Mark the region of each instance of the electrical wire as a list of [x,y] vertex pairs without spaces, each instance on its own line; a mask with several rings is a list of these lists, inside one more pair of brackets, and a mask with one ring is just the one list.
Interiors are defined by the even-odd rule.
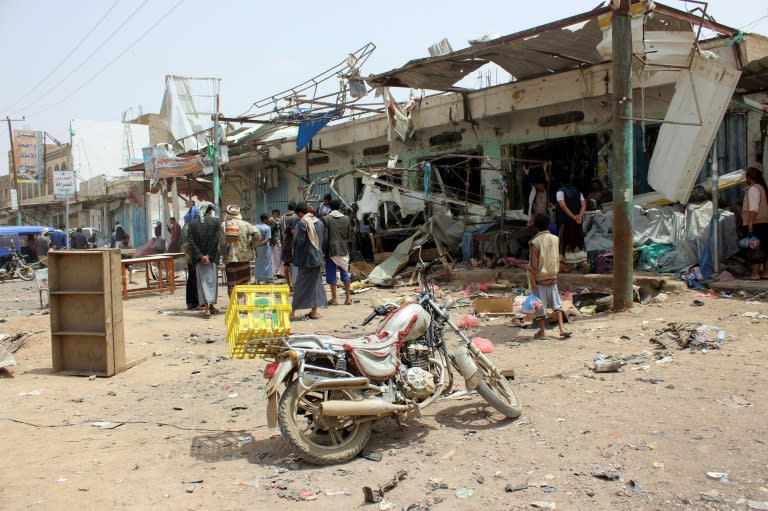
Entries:
[[124,28],[139,12],[150,0],[144,0],[116,29],[112,31],[108,37],[103,41],[82,61],[73,69],[54,85],[48,89],[34,100],[19,111],[26,111],[46,97],[55,90],[84,65],[97,53],[104,48],[106,44]]
[[[168,423],[144,420],[138,420],[128,421],[112,419],[108,422],[124,424],[144,424],[155,425],[163,427],[170,427],[181,430],[187,431],[210,432],[222,432],[220,433],[234,432],[231,430],[189,427]],[[103,421],[99,420],[87,420],[64,424],[38,424],[10,417],[0,417],[0,420],[2,420],[38,428],[56,428],[69,427]],[[253,430],[266,427],[266,424],[245,428],[249,430]]]
[[768,14],[766,14],[754,20],[739,28],[740,31],[744,31],[750,27],[754,25],[755,25],[763,20],[768,19]]
[[[137,44],[162,22],[176,9],[186,0],[179,0],[174,6],[163,15],[126,48],[86,81],[82,85],[60,100],[54,103],[48,105],[44,108],[38,109],[37,111],[45,110],[62,103],[91,83],[109,67]],[[150,0],[145,0],[142,6],[148,1]]]
[[80,48],[85,41],[101,24],[117,5],[121,0],[116,0],[106,12],[75,46],[55,67],[32,87],[25,92],[22,96],[12,103],[13,104],[19,103],[23,99],[30,95],[36,90],[49,78],[62,67],[67,60]]

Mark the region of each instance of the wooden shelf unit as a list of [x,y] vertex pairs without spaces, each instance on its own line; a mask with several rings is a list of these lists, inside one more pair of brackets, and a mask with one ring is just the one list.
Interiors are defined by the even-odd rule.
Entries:
[[122,311],[121,259],[119,249],[100,249],[96,250],[51,251],[48,255],[52,357],[54,373],[106,376],[111,376],[125,369],[124,329]]

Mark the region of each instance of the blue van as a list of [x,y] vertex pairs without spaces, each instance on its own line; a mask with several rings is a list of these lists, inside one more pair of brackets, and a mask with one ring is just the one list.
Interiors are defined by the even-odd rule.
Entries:
[[49,227],[41,226],[0,226],[0,265],[10,258],[14,247],[21,255],[26,257],[26,262],[33,262],[37,259],[34,247],[35,243],[35,237],[45,229],[53,230]]

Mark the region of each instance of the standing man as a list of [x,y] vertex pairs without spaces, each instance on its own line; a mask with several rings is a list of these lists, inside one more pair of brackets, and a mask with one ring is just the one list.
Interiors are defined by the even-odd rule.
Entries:
[[177,253],[181,251],[181,227],[177,222],[175,217],[171,217],[170,222],[167,228],[169,235],[169,240],[168,244],[167,251],[171,253]]
[[546,338],[545,324],[548,308],[553,309],[557,314],[560,335],[563,339],[570,337],[571,333],[565,330],[563,322],[563,312],[557,284],[557,276],[559,272],[559,238],[549,232],[549,217],[538,213],[534,218],[534,225],[538,232],[529,243],[530,259],[528,269],[528,276],[532,292],[542,301],[542,311],[537,313],[534,320],[539,322],[539,331],[534,336],[537,340]]
[[37,237],[35,241],[35,251],[37,256],[38,262],[43,258],[47,258],[47,255],[50,248],[49,230],[45,227]]
[[317,217],[323,217],[328,214],[329,214],[331,210],[331,206],[330,206],[332,198],[331,194],[325,194],[324,199],[323,197],[323,202],[319,208]]
[[587,273],[587,257],[584,231],[582,226],[586,209],[586,201],[580,191],[570,183],[570,178],[565,178],[556,194],[557,207],[556,212],[556,220],[560,241],[560,251],[563,262],[563,271],[570,271],[572,264],[583,263]]
[[273,273],[275,278],[283,278],[282,249],[282,239],[280,209],[272,209],[272,215],[269,220],[269,225],[271,229],[272,239],[270,243],[272,250],[272,259]]
[[340,212],[340,201],[333,199],[330,203],[330,213],[321,219],[325,228],[324,246],[326,281],[330,285],[331,295],[330,305],[338,305],[337,294],[337,269],[339,273],[345,289],[345,305],[351,305],[349,263],[349,247],[354,233],[350,218]]
[[258,233],[260,239],[256,244],[256,257],[254,269],[254,276],[257,284],[265,284],[272,283],[274,279],[272,264],[272,248],[270,244],[272,237],[270,225],[268,225],[269,217],[265,212],[260,215],[260,220],[255,227]]
[[70,244],[72,249],[77,250],[81,250],[87,248],[87,239],[84,233],[82,227],[78,227],[70,236]]
[[219,256],[219,247],[221,228],[221,221],[213,216],[214,206],[211,202],[204,201],[199,208],[201,216],[199,221],[193,221],[190,226],[189,233],[189,245],[192,262],[196,268],[198,298],[203,315],[206,319],[219,311],[214,307],[217,300],[217,267]]
[[226,209],[226,216],[225,221],[222,225],[222,239],[225,240],[226,246],[224,257],[228,296],[231,297],[233,289],[237,285],[250,283],[250,262],[254,257],[254,250],[260,238],[257,229],[252,225],[242,219],[239,206],[230,204]]
[[322,250],[324,234],[323,223],[312,214],[307,212],[307,203],[301,203],[295,206],[295,212],[299,220],[297,224],[292,248],[293,256],[293,263],[298,269],[293,291],[291,320],[296,320],[296,311],[300,309],[312,309],[305,317],[312,319],[319,319],[317,307],[327,305],[327,300],[323,289],[321,277],[321,268],[323,261],[323,255]]
[[298,217],[294,211],[296,206],[295,202],[291,201],[287,205],[288,209],[281,221],[281,230],[283,237],[282,253],[281,257],[283,264],[283,269],[284,275],[291,290],[295,281],[295,276],[292,270],[292,260],[293,242],[295,231],[295,226],[298,221]]
[[115,229],[112,234],[111,248],[118,248],[121,241],[122,241],[123,237],[126,233],[123,227],[118,220],[115,225]]
[[51,244],[55,249],[59,250],[63,250],[67,248],[67,235],[65,231],[67,227],[63,224],[60,224],[58,229],[54,229],[54,230],[51,236]]
[[185,255],[185,259],[187,264],[186,299],[187,310],[197,309],[200,305],[197,290],[197,281],[195,265],[192,261],[191,249],[189,242],[189,229],[194,222],[199,221],[199,211],[195,206],[187,212],[184,217],[185,224],[182,229],[182,239],[181,250]]

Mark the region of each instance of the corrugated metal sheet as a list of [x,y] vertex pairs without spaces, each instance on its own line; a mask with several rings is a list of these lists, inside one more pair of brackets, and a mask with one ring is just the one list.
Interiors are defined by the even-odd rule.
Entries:
[[[690,74],[681,73],[675,87],[675,92],[665,117],[665,121],[682,122],[690,122],[694,125],[685,125],[665,123],[661,127],[656,145],[651,160],[648,176],[648,183],[656,190],[672,201],[687,203],[692,188],[707,158],[709,149],[722,121],[740,75],[740,71],[699,56],[693,56]],[[696,120],[697,104],[702,118]],[[702,125],[695,124],[698,120]]]

